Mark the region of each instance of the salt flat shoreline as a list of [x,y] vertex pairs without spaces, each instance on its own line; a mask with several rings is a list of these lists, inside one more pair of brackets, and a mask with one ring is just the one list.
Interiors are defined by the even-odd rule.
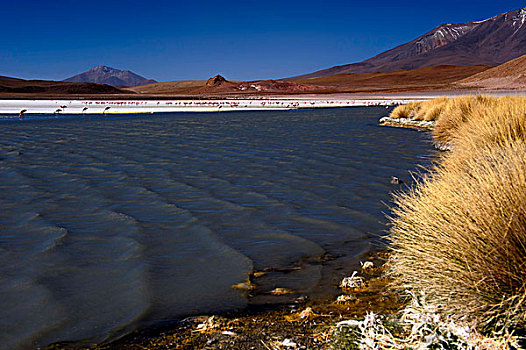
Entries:
[[0,100],[0,114],[74,114],[100,114],[157,113],[192,112],[254,111],[269,110],[288,110],[299,109],[356,107],[369,106],[393,106],[427,98],[420,98],[380,99],[282,99],[278,98],[256,99],[236,99],[198,100],[133,100],[129,99],[115,100],[94,99],[90,100],[60,99],[38,100]]
[[45,97],[14,97],[0,98],[0,114],[18,114],[25,109],[24,114],[112,114],[147,113],[202,112],[240,111],[279,110],[352,107],[375,106],[392,106],[417,101],[427,100],[443,96],[449,96],[476,95],[480,94],[496,96],[515,95],[526,95],[526,91],[494,91],[465,90],[461,91],[437,91],[377,94],[359,93],[348,94],[344,93],[320,95],[312,94],[303,94],[296,96],[284,95],[240,97],[230,97],[212,98],[208,96],[172,96],[147,95],[141,96],[122,96],[86,97],[78,96],[65,98]]

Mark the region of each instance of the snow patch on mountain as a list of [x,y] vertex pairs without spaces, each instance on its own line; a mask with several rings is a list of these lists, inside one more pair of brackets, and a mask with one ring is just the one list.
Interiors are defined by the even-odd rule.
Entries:
[[512,22],[512,26],[515,27],[516,27],[516,32],[515,30],[514,34],[523,26],[526,21],[526,8],[523,8],[518,12],[516,16],[513,17]]
[[465,35],[471,31],[479,25],[476,24],[448,24],[441,26],[436,30],[416,41],[415,44],[417,48],[417,53],[422,54],[435,49],[446,45],[452,42],[457,40]]

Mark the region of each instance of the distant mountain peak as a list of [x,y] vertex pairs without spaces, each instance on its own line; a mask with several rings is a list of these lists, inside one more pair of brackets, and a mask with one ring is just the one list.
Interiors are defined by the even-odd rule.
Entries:
[[121,70],[103,65],[98,65],[85,72],[71,77],[64,80],[66,82],[88,82],[111,85],[117,87],[130,87],[148,84],[157,82],[155,80],[147,79],[139,75],[128,70]]
[[90,72],[97,71],[106,73],[115,72],[122,72],[122,70],[119,70],[108,66],[102,65],[98,65],[88,70],[88,72]]
[[356,73],[389,72],[400,70],[407,70],[445,64],[452,65],[490,65],[495,66],[516,58],[526,53],[526,8],[521,8],[480,21],[452,24],[443,24],[411,41],[382,53],[376,56],[361,62],[337,66],[295,78],[308,78],[321,77],[335,74]]

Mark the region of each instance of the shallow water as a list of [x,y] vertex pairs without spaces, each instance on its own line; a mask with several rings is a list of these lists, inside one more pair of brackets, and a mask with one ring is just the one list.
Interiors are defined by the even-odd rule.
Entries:
[[[358,256],[369,250],[386,228],[384,217],[393,187],[388,178],[394,174],[409,183],[411,178],[408,172],[429,161],[425,157],[432,153],[429,136],[422,132],[376,126],[378,118],[386,114],[386,109],[369,107],[332,110],[140,115],[105,117],[34,117],[26,120],[0,119],[0,343],[4,348],[29,347],[60,341],[99,341],[145,325],[193,314],[244,308],[249,302],[242,291],[231,289],[232,285],[246,280],[251,270],[272,270],[258,280],[261,292],[277,287],[293,288],[300,294],[320,295],[327,292]],[[278,298],[255,297],[250,303],[279,302]]]

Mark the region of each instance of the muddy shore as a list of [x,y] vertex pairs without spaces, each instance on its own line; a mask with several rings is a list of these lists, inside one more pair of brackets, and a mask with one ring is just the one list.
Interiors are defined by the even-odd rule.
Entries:
[[313,301],[301,296],[288,303],[282,304],[251,306],[243,311],[221,314],[192,316],[172,324],[138,330],[119,339],[100,344],[82,345],[67,343],[59,343],[48,346],[46,350],[65,349],[83,349],[98,350],[121,349],[131,350],[140,349],[247,349],[331,349],[350,340],[333,338],[333,326],[341,320],[362,318],[370,311],[382,314],[394,314],[402,308],[405,298],[390,287],[390,280],[384,276],[385,263],[387,256],[386,251],[362,257],[362,261],[371,261],[375,267],[362,270],[357,274],[365,280],[365,286],[358,288],[342,289],[339,298]]

